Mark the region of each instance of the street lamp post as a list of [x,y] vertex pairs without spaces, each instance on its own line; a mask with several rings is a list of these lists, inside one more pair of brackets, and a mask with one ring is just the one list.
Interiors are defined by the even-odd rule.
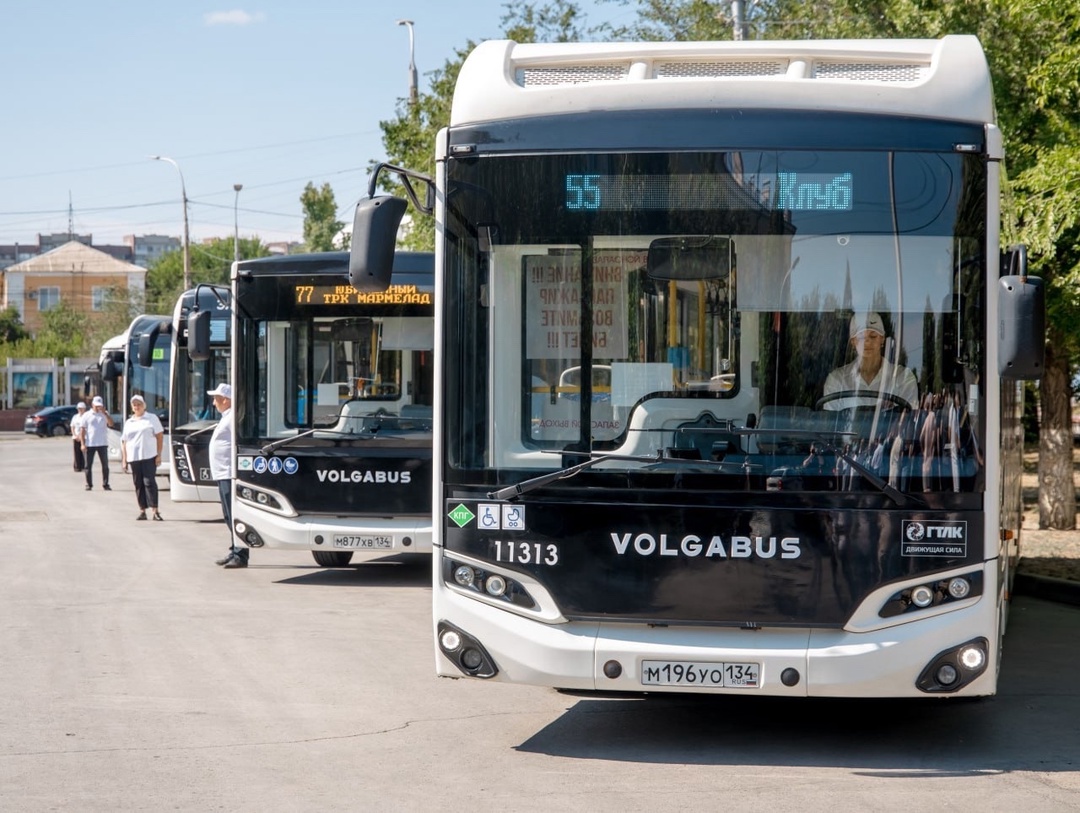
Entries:
[[414,59],[414,34],[413,21],[404,19],[397,21],[397,25],[405,25],[409,33],[409,46],[410,50],[409,73],[410,84],[409,87],[409,105],[415,107],[418,101],[417,72]]
[[232,186],[235,192],[234,207],[234,262],[238,262],[240,258],[238,224],[238,204],[239,194],[244,185],[238,183]]
[[174,166],[179,174],[181,185],[183,209],[183,283],[185,291],[190,289],[190,244],[188,214],[188,199],[186,193],[186,188],[182,172],[177,162],[169,157],[161,156],[151,156],[152,160],[164,161]]

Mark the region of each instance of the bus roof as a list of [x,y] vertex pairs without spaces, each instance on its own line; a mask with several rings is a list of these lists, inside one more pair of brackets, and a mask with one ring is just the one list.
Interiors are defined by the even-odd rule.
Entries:
[[453,100],[450,127],[493,121],[598,111],[667,110],[694,108],[807,110],[885,114],[984,123],[995,121],[989,70],[980,42],[971,35],[949,35],[940,39],[581,43],[544,43],[520,44],[507,40],[490,40],[474,48],[461,68]]
[[[344,283],[348,281],[349,253],[340,251],[266,257],[242,261],[237,264],[234,276],[262,276],[310,274],[341,274]],[[401,276],[421,275],[430,278],[434,272],[434,254],[429,252],[395,252],[393,268],[394,282],[398,282]]]

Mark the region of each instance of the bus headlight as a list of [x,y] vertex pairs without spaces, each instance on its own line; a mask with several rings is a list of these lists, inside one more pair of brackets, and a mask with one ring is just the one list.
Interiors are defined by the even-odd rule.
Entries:
[[495,676],[498,670],[490,656],[479,641],[458,628],[444,621],[440,621],[437,626],[437,638],[441,652],[447,658],[467,677],[490,678]]
[[925,585],[921,585],[914,588],[911,593],[911,600],[914,605],[918,607],[923,608],[930,606],[933,602],[934,596],[934,591],[929,587]]
[[971,671],[981,670],[985,664],[986,656],[984,649],[977,645],[970,645],[962,648],[959,653],[959,661],[964,668]]
[[963,599],[970,593],[971,585],[969,581],[961,577],[953,577],[948,584],[948,591],[950,596],[955,599]]
[[506,580],[501,576],[497,574],[491,574],[485,581],[485,589],[488,594],[494,597],[502,596],[506,592],[507,586]]
[[972,682],[985,672],[987,666],[989,646],[987,639],[978,638],[939,653],[923,669],[916,681],[917,688],[926,693],[953,693]]
[[524,609],[536,609],[538,605],[522,584],[509,576],[488,572],[481,567],[445,559],[442,564],[443,579],[446,583],[476,594],[505,602]]

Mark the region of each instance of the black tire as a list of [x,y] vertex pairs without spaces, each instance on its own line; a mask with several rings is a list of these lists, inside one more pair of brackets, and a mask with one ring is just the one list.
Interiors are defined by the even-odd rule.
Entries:
[[66,427],[62,424],[56,424],[51,430],[51,435],[54,437],[59,437],[67,435],[68,431]]
[[313,558],[320,567],[343,567],[349,564],[354,553],[350,551],[312,551]]

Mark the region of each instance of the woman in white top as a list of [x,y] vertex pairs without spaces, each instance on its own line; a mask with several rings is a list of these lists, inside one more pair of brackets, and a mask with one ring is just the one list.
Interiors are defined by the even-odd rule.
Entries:
[[132,415],[124,423],[121,438],[121,460],[124,471],[131,470],[140,512],[136,519],[147,520],[147,508],[153,510],[153,519],[161,522],[163,518],[158,510],[158,490],[156,482],[156,471],[161,459],[163,439],[163,427],[157,416],[147,412],[144,398],[136,393],[131,398]]

